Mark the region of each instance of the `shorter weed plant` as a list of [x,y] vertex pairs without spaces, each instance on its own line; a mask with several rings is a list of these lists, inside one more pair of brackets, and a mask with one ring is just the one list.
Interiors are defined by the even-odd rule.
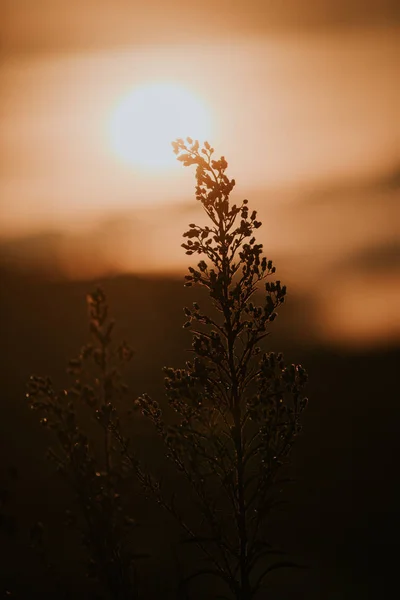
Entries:
[[[55,442],[48,450],[49,457],[55,462],[57,470],[73,489],[79,509],[78,513],[67,512],[67,525],[79,527],[89,556],[88,574],[95,576],[115,600],[131,600],[137,598],[136,561],[145,555],[135,552],[133,518],[131,512],[134,505],[133,495],[126,492],[131,481],[124,458],[114,440],[111,430],[120,431],[119,409],[127,390],[117,366],[131,360],[133,353],[129,346],[124,342],[115,348],[112,343],[113,321],[109,319],[105,294],[100,288],[87,297],[90,326],[93,342],[83,347],[78,357],[69,361],[68,372],[74,380],[70,389],[56,392],[50,379],[34,376],[30,378],[27,396],[31,408],[40,414],[42,424],[53,432]],[[89,439],[90,422],[95,422],[98,432]]]

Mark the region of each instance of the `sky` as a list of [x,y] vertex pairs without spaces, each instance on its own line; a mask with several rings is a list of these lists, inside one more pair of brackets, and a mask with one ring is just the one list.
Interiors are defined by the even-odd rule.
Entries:
[[[48,262],[69,278],[96,276],[108,270],[150,273],[181,273],[187,264],[179,239],[188,222],[203,217],[193,198],[194,173],[175,164],[163,169],[143,169],[138,163],[125,161],[113,148],[111,125],[120,103],[141,86],[157,84],[184,87],[208,114],[207,136],[218,154],[226,155],[230,174],[237,180],[236,199],[247,197],[265,223],[260,235],[269,255],[280,260],[294,289],[305,294],[318,287],[321,335],[340,341],[363,344],[400,340],[400,324],[397,307],[400,296],[399,253],[400,90],[396,83],[400,50],[400,15],[397,1],[289,0],[282,4],[271,0],[205,2],[102,0],[24,0],[7,0],[1,4],[0,33],[0,242],[3,262],[35,268]],[[150,136],[153,149],[161,141]],[[150,116],[154,122],[159,116],[156,108]]]
[[239,36],[254,37],[276,32],[340,28],[379,27],[398,25],[400,20],[400,9],[396,0],[296,0],[281,2],[274,0],[221,0],[217,3],[212,0],[204,0],[199,4],[185,0],[148,0],[144,2],[132,0],[71,0],[67,3],[63,0],[2,0],[2,41],[3,51],[10,54],[35,52],[42,53],[65,50],[76,51],[126,45],[170,43],[177,45],[195,40],[206,41],[229,38],[233,41]]

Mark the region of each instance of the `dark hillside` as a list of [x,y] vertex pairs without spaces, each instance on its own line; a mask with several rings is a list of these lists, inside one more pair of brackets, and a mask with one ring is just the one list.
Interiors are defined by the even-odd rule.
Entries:
[[[384,589],[393,575],[397,544],[399,493],[397,470],[400,443],[396,432],[400,415],[398,377],[400,347],[354,354],[315,346],[296,325],[301,314],[306,322],[310,307],[306,301],[289,295],[289,299],[268,341],[268,348],[285,352],[288,359],[302,363],[309,372],[309,405],[304,420],[304,432],[293,453],[292,475],[299,481],[288,491],[290,504],[286,512],[278,515],[272,526],[282,544],[312,567],[306,574],[284,576],[287,586],[273,597],[285,599],[302,597],[323,599],[387,596]],[[1,394],[0,443],[0,471],[11,465],[18,469],[19,479],[9,485],[11,493],[10,508],[19,519],[21,534],[18,544],[2,539],[7,557],[0,567],[3,588],[12,587],[18,579],[21,598],[30,598],[35,585],[41,585],[40,592],[45,598],[40,571],[23,543],[24,527],[38,518],[51,524],[49,543],[68,579],[72,571],[80,583],[79,558],[69,534],[64,538],[61,516],[68,503],[68,493],[44,457],[48,437],[25,402],[25,382],[30,374],[49,374],[60,387],[69,383],[63,369],[69,357],[73,357],[87,338],[85,295],[94,288],[92,283],[39,280],[37,276],[5,272],[1,273],[0,324],[2,344],[0,367]],[[180,327],[184,321],[182,307],[202,298],[201,290],[184,288],[181,280],[155,280],[132,277],[117,277],[103,282],[117,325],[116,334],[127,339],[137,352],[126,378],[132,389],[132,399],[145,390],[157,399],[162,398],[162,365],[180,366],[187,357],[183,349],[190,347],[190,335]],[[151,452],[153,447],[151,427],[135,417],[132,426],[136,437]],[[147,506],[139,502],[144,520]],[[79,584],[84,598],[89,593]],[[151,588],[157,598],[161,589]],[[31,586],[28,594],[23,586]]]

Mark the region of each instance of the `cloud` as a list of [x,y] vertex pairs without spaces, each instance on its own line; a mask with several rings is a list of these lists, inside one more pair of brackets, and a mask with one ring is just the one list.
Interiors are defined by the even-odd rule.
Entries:
[[371,0],[367,3],[363,0],[287,0],[283,3],[272,0],[221,0],[217,3],[210,0],[202,0],[201,5],[183,0],[148,0],[144,2],[127,0],[75,0],[32,0],[6,0],[3,7],[1,35],[3,53],[16,53],[49,52],[63,50],[93,49],[149,43],[180,43],[196,39],[262,35],[268,32],[331,27],[393,25],[400,22],[400,17],[397,0]]
[[393,274],[397,273],[400,278],[400,241],[397,239],[389,239],[386,243],[374,244],[368,245],[338,261],[332,265],[331,270],[337,270],[343,273],[345,271],[349,273],[372,274],[374,278],[377,273],[392,272]]
[[[372,184],[346,185],[329,186],[330,192],[325,194],[322,186],[320,204],[305,192],[288,191],[274,194],[274,202],[265,201],[271,194],[270,190],[249,195],[250,208],[256,207],[263,226],[257,233],[267,255],[276,264],[280,279],[286,283],[294,302],[293,318],[299,320],[298,326],[306,329],[305,336],[341,345],[366,347],[371,345],[397,343],[400,338],[400,324],[398,315],[400,255],[397,188],[386,184],[392,177],[384,175]],[[117,212],[102,219],[90,229],[60,233],[50,231],[0,242],[0,263],[10,268],[57,278],[78,279],[102,278],[110,274],[129,273],[170,276],[183,275],[188,265],[197,260],[186,256],[180,244],[189,222],[206,223],[200,204],[192,201],[184,204],[171,204],[166,207],[138,207],[134,210]]]
[[[268,256],[281,262],[291,280],[301,287],[331,275],[335,271],[364,271],[366,263],[374,268],[394,268],[399,257],[399,244],[400,229],[398,218],[399,189],[395,184],[397,170],[393,169],[372,180],[338,181],[310,188],[249,191],[248,197],[251,207],[256,208],[263,225],[258,234]],[[124,208],[110,207],[106,213],[98,214],[84,228],[71,225],[67,228],[61,223],[29,235],[22,235],[2,242],[1,260],[38,269],[51,268],[70,277],[84,277],[91,273],[113,270],[121,272],[179,272],[185,267],[186,259],[180,244],[189,222],[206,223],[200,203],[192,200],[188,202],[169,202],[159,206],[151,204]],[[240,195],[236,194],[232,201],[240,201]]]

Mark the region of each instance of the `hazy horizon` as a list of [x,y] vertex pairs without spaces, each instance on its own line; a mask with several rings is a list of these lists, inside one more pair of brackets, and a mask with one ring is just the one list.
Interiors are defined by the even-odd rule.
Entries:
[[[238,181],[233,199],[248,198],[264,223],[259,235],[268,256],[275,260],[295,292],[316,294],[328,334],[371,344],[387,338],[400,340],[400,325],[397,308],[399,290],[399,200],[400,98],[396,78],[400,44],[398,11],[394,2],[318,2],[280,4],[258,2],[213,5],[213,24],[206,27],[207,1],[200,14],[177,0],[154,16],[153,3],[101,2],[74,2],[63,12],[59,2],[40,0],[35,10],[22,10],[20,3],[6,3],[3,22],[0,109],[0,224],[1,262],[27,269],[52,269],[63,277],[79,279],[115,272],[183,274],[188,262],[180,246],[187,223],[204,218],[194,199],[194,172],[170,161],[165,168],[142,168],[137,161],[144,138],[127,137],[125,143],[135,145],[136,161],[128,161],[115,153],[110,136],[110,123],[120,102],[139,86],[157,85],[183,86],[207,112],[207,125],[202,128],[219,155],[227,156],[230,175]],[[155,151],[165,143],[150,129],[148,138]],[[371,286],[367,262],[372,260],[375,285]]]

